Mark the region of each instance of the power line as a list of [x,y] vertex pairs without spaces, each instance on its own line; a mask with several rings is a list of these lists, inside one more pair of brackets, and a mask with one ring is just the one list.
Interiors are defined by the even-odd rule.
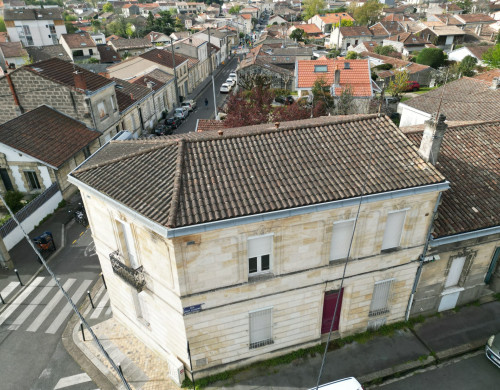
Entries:
[[5,200],[2,194],[0,192],[0,199],[7,209],[12,218],[20,228],[24,236],[48,272],[55,282],[59,289],[70,304],[74,312],[75,312],[92,336],[98,347],[119,376],[127,390],[132,390],[118,367],[111,358],[106,351],[93,331],[68,294],[64,289],[56,276],[50,268],[41,254],[35,246],[14,214]]

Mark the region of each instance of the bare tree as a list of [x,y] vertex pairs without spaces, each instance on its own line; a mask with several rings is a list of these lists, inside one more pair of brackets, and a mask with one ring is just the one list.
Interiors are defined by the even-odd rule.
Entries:
[[337,103],[337,108],[336,110],[338,115],[346,115],[353,111],[354,105],[354,99],[352,87],[348,84],[347,86],[343,88],[341,93],[338,98]]

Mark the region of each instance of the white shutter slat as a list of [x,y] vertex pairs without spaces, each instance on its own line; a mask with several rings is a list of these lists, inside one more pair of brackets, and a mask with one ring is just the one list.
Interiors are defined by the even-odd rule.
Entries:
[[354,226],[354,220],[350,221],[347,221],[336,223],[333,226],[330,255],[330,260],[334,260],[346,258],[348,254],[350,242],[353,234]]
[[248,258],[256,257],[267,254],[271,254],[272,248],[273,236],[271,235],[269,236],[250,238],[248,240]]
[[271,343],[272,341],[272,309],[266,309],[259,311],[250,313],[250,347],[253,348]]
[[394,248],[398,247],[400,244],[406,213],[406,209],[402,211],[392,212],[388,214],[387,219],[382,245],[382,250]]
[[139,267],[132,233],[130,226],[128,223],[121,223],[123,228],[124,237],[127,249],[129,261],[130,261],[131,267],[135,269]]
[[391,280],[387,280],[375,283],[372,298],[369,315],[373,316],[385,313],[389,310],[388,305],[389,298],[390,292],[394,279],[389,279]]

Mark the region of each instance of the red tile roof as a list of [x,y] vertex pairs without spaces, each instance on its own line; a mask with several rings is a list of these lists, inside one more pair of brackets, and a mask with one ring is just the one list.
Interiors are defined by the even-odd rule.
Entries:
[[0,125],[0,142],[57,168],[101,135],[101,133],[90,129],[84,124],[45,105],[39,107]]
[[220,120],[204,119],[198,119],[197,122],[196,130],[197,132],[210,131],[222,129],[225,129],[224,122]]
[[367,36],[372,36],[372,33],[368,27],[364,26],[344,26],[340,27],[340,33],[341,33],[343,37]]
[[96,47],[96,43],[92,39],[89,33],[85,32],[81,33],[67,34],[62,34],[62,38],[64,39],[70,49],[80,49],[88,47]]
[[[334,82],[334,76],[337,66],[340,71],[340,86],[343,87],[348,85],[352,87],[354,97],[368,97],[372,96],[371,80],[370,73],[370,68],[368,60],[358,60],[329,59],[327,60],[306,60],[298,61],[298,81],[298,88],[312,88],[316,79],[323,78],[330,87]],[[316,66],[327,66],[327,72],[315,72]],[[340,95],[342,91],[341,88],[336,88],[336,95]],[[349,63],[349,69],[345,69],[345,63]]]
[[315,24],[302,24],[294,26],[296,27],[296,28],[304,30],[305,33],[308,34],[318,34],[322,33],[322,29],[321,31]]
[[340,19],[345,20],[355,21],[354,18],[347,13],[343,12],[339,13],[330,13],[323,15],[318,15],[321,20],[326,24],[338,24]]
[[[173,68],[174,57],[172,56],[172,52],[169,50],[153,49],[149,51],[140,55],[140,57],[159,64],[166,66],[166,67]],[[184,55],[175,54],[175,66],[177,67],[184,62],[189,60]]]
[[238,16],[242,17],[244,19],[250,19],[252,18],[251,14],[242,14]]
[[494,78],[500,78],[500,69],[493,69],[479,74],[473,77],[475,79],[484,81],[490,83],[492,82]]

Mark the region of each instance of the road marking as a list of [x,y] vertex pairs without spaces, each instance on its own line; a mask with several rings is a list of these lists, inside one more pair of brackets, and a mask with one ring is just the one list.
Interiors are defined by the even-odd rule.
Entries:
[[59,380],[53,390],[57,390],[62,388],[69,387],[74,385],[83,383],[91,381],[91,379],[88,375],[87,373],[80,373],[82,374],[78,374],[71,376],[62,378]]
[[108,302],[109,300],[109,296],[107,293],[102,300],[97,306],[90,318],[93,319],[98,317],[101,313],[104,308]]
[[19,284],[18,282],[10,282],[0,293],[4,299],[5,300]]
[[77,239],[76,239],[71,243],[74,244],[77,242]]
[[15,330],[19,328],[28,317],[31,314],[50,291],[53,291],[54,286],[56,286],[55,281],[50,278],[47,284],[37,295],[29,304],[26,308],[11,324],[8,329],[11,330]]
[[[58,329],[62,324],[71,311],[72,307],[68,301],[59,314],[46,331],[45,333],[54,334],[56,333]],[[84,280],[78,289],[71,298],[76,305],[81,296],[85,293],[92,282],[92,280]]]
[[24,291],[14,300],[0,316],[0,325],[2,325],[5,321],[23,302],[34,290],[42,281],[45,277],[36,277],[30,285],[26,287]]
[[[55,295],[46,306],[29,327],[28,327],[27,331],[32,332],[36,332],[41,325],[47,318],[51,311],[56,307],[59,302],[64,296],[60,290],[58,289]],[[67,291],[74,283],[77,279],[69,278],[63,286],[63,289]]]

